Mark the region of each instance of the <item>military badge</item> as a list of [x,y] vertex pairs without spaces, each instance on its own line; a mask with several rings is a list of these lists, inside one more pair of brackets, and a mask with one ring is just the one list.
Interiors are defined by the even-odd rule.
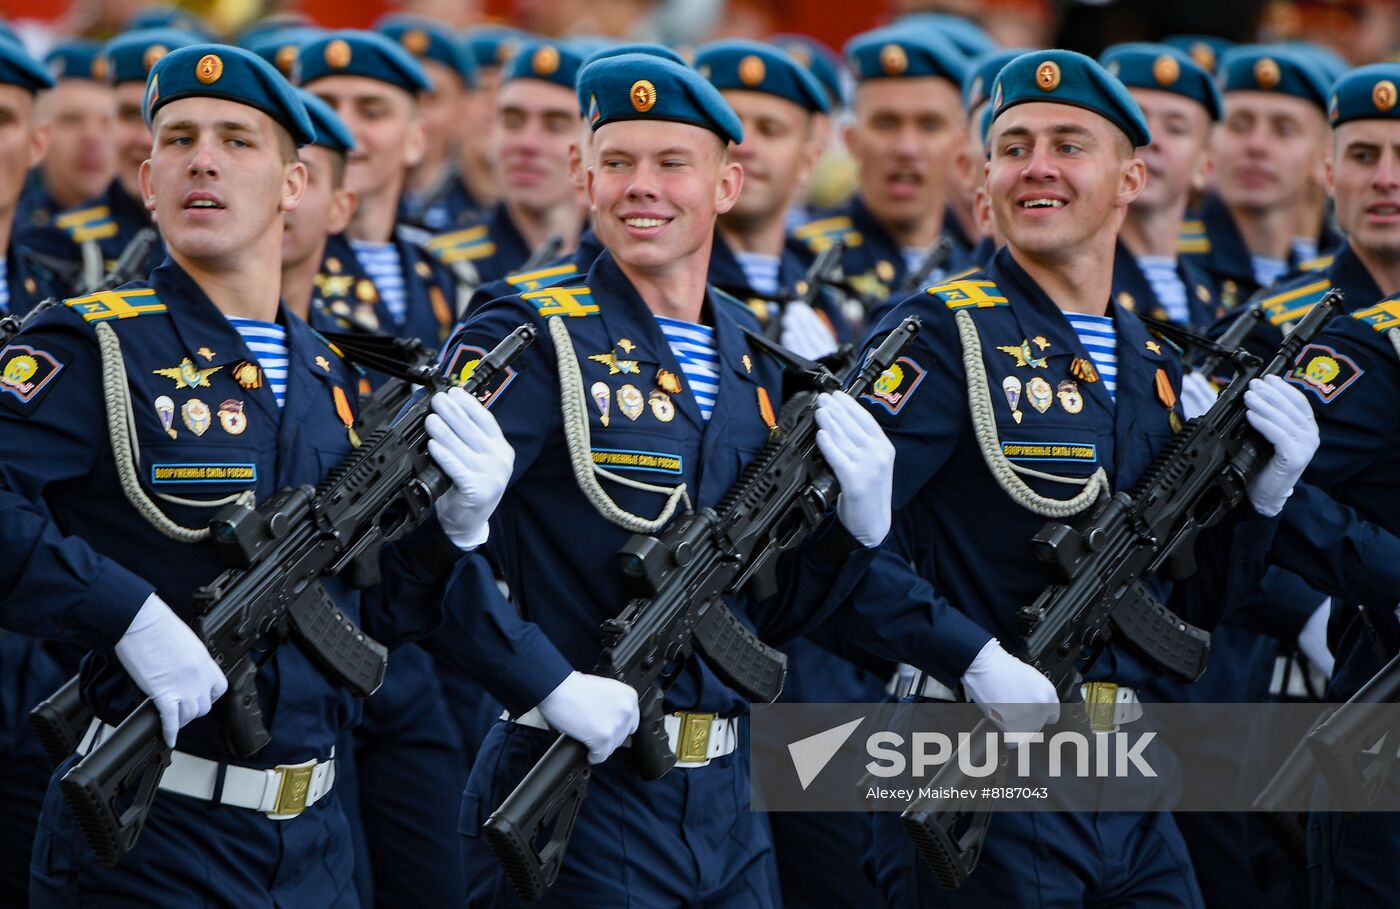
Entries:
[[878,405],[891,414],[897,414],[918,388],[926,375],[926,371],[909,357],[901,357],[881,374],[866,394],[861,395],[862,399]]
[[672,395],[680,393],[681,389],[680,381],[676,374],[664,369],[659,369],[656,378],[657,386],[664,392]]
[[196,353],[208,362],[212,361],[216,356],[214,352],[206,346],[203,346],[198,349]]
[[610,410],[611,392],[607,384],[601,380],[596,382],[591,386],[590,393],[592,398],[600,413],[600,422],[603,427],[608,427],[610,418],[609,412]]
[[171,439],[177,438],[177,432],[173,427],[173,421],[175,409],[173,399],[165,395],[161,395],[154,400],[153,405],[165,431]]
[[1283,376],[1287,381],[1313,394],[1324,403],[1330,403],[1365,372],[1353,359],[1325,345],[1309,344],[1299,353],[1292,368]]
[[247,427],[247,418],[244,412],[244,402],[230,399],[221,403],[217,412],[221,426],[225,432],[231,435],[241,435]]
[[675,413],[675,407],[667,394],[660,390],[653,390],[648,397],[648,401],[651,411],[659,422],[668,423],[674,419]]
[[[443,374],[451,381],[459,385],[466,382],[470,378],[481,358],[486,355],[486,351],[479,347],[459,345],[449,358],[443,359],[449,365]],[[494,388],[484,389],[478,392],[476,396],[483,405],[489,408],[513,381],[517,373],[513,366],[507,366],[500,375]]]
[[1022,421],[1023,415],[1018,408],[1023,388],[1021,380],[1014,376],[1008,376],[1003,380],[1002,387],[1014,420],[1018,424]]
[[348,439],[352,448],[360,448],[362,441],[354,427],[355,419],[354,413],[344,389],[338,385],[331,387],[334,408],[337,416],[346,430]]
[[177,367],[152,370],[153,374],[171,379],[176,382],[176,389],[203,387],[209,387],[208,377],[223,367],[215,367],[199,368],[188,358],[184,358]]
[[33,402],[64,368],[55,357],[45,351],[21,344],[14,344],[0,352],[0,393],[7,393],[26,405]]
[[201,436],[211,425],[211,412],[209,406],[196,397],[187,400],[181,409],[182,420],[187,428],[197,436]]
[[1177,396],[1167,372],[1164,368],[1157,368],[1155,375],[1155,387],[1159,399],[1168,410],[1172,409],[1177,401]]
[[607,353],[587,356],[589,360],[607,366],[609,375],[624,374],[638,374],[640,370],[637,360],[619,359],[614,351]]
[[241,387],[251,390],[262,387],[262,374],[259,366],[248,361],[242,361],[233,367],[232,375]]
[[777,426],[776,414],[766,388],[760,385],[757,389],[757,398],[760,415],[766,426],[769,428],[770,432],[776,430]]
[[1037,336],[1031,339],[1031,341],[1036,346],[1037,350],[1042,351],[1046,350],[1050,346],[1050,342],[1042,336]]
[[1071,364],[1071,372],[1077,379],[1086,383],[1091,383],[1099,381],[1099,375],[1095,366],[1091,360],[1081,357],[1076,357]]
[[331,368],[330,363],[327,358],[322,355],[317,355],[315,358],[315,362],[318,367],[322,368],[324,372],[329,372]]
[[1074,380],[1066,380],[1059,382],[1056,395],[1062,408],[1071,415],[1079,414],[1083,408],[1083,399]]
[[1023,340],[1020,345],[997,346],[997,350],[1007,354],[1015,359],[1017,367],[1047,368],[1047,358],[1037,358],[1031,350],[1029,341]]
[[629,383],[621,386],[617,392],[617,399],[620,411],[631,421],[635,421],[641,414],[645,405],[645,401],[639,389]]
[[1037,412],[1044,413],[1048,410],[1053,400],[1053,393],[1050,385],[1047,380],[1037,375],[1026,383],[1026,395],[1030,404]]

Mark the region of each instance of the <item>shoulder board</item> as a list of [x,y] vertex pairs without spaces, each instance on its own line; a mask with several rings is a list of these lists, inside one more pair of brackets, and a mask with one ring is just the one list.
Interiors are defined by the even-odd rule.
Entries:
[[1368,308],[1353,313],[1351,318],[1367,324],[1376,332],[1385,332],[1395,328],[1400,328],[1400,299],[1388,299]]
[[1261,298],[1259,305],[1263,310],[1266,318],[1272,326],[1279,326],[1302,318],[1333,284],[1330,279],[1309,281]]
[[65,304],[89,323],[133,318],[146,315],[164,314],[168,312],[166,305],[160,302],[153,288],[120,291],[101,291],[87,296],[65,300]]
[[478,225],[467,229],[439,235],[427,241],[424,247],[433,257],[449,265],[464,261],[470,261],[494,255],[496,248],[486,225]]
[[570,287],[548,287],[522,293],[521,298],[535,307],[541,317],[564,316],[575,318],[595,315],[600,312],[600,307],[592,301],[591,289],[585,285]]
[[1298,263],[1298,270],[1302,272],[1315,272],[1324,270],[1330,267],[1333,263],[1335,257],[1332,255],[1321,255]]
[[506,275],[504,280],[511,285],[524,291],[530,291],[545,287],[551,286],[578,273],[577,267],[571,262],[557,266],[524,272],[514,273]]
[[758,317],[754,309],[747,303],[741,300],[737,297],[713,285],[709,285],[708,289],[716,298],[732,305],[744,313],[747,318],[757,319]]
[[944,303],[947,308],[954,311],[973,308],[1005,307],[1010,303],[992,280],[955,280],[928,287],[924,291]]
[[1201,254],[1208,253],[1212,247],[1203,221],[1198,219],[1183,222],[1178,238],[1178,253],[1185,254]]
[[114,236],[118,233],[117,225],[111,218],[107,205],[99,205],[62,214],[55,218],[54,224],[67,233],[76,242],[80,243],[90,240],[99,240]]
[[835,240],[840,239],[848,248],[858,246],[862,243],[862,235],[852,228],[851,217],[842,215],[811,221],[793,230],[793,236],[814,251],[819,253],[830,247]]

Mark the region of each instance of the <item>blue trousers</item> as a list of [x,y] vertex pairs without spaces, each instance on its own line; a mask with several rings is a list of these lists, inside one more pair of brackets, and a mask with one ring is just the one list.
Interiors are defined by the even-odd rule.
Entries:
[[675,769],[657,781],[642,781],[624,748],[602,765],[595,766],[558,880],[540,903],[524,903],[515,896],[481,832],[481,825],[549,746],[556,734],[500,722],[488,732],[464,793],[459,826],[470,907],[538,906],[574,909],[692,907],[703,909],[778,908],[772,843],[764,818],[750,811],[746,728],[738,750],[701,768]]
[[894,812],[874,814],[875,865],[878,883],[890,909],[1009,906],[1066,909],[1070,907],[1173,907],[1204,907],[1186,849],[1170,813],[1094,813],[1008,812],[994,814],[980,864],[959,892],[943,890],[922,862]]

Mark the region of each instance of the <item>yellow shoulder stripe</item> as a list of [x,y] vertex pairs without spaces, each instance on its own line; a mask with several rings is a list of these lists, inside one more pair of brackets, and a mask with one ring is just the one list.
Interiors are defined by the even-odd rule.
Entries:
[[1008,306],[1009,302],[993,281],[987,280],[978,281],[958,280],[925,288],[927,293],[939,299],[951,310],[959,310],[967,308],[983,308]]
[[522,273],[513,273],[506,276],[505,281],[514,284],[519,284],[572,274],[576,272],[576,266],[570,262],[559,266]]
[[848,230],[851,226],[851,220],[849,216],[833,216],[804,224],[794,229],[793,234],[797,237],[806,240],[818,235],[838,230]]
[[549,287],[523,293],[521,298],[533,304],[541,316],[565,316],[573,318],[594,315],[600,313],[600,307],[591,301],[591,289],[586,286],[579,287]]
[[90,323],[115,319],[128,319],[144,315],[166,313],[168,308],[158,300],[152,288],[127,291],[102,291],[88,296],[66,300],[65,304],[79,314],[85,321]]
[[59,216],[54,221],[55,225],[66,230],[72,228],[86,226],[88,222],[109,217],[109,208],[103,204],[85,209],[69,212]]
[[1387,331],[1393,328],[1400,328],[1400,299],[1389,299],[1381,302],[1371,307],[1353,313],[1352,318],[1366,323],[1378,332]]
[[462,244],[484,239],[487,235],[487,225],[478,225],[459,231],[440,235],[429,239],[425,245],[427,249],[434,250],[453,247]]

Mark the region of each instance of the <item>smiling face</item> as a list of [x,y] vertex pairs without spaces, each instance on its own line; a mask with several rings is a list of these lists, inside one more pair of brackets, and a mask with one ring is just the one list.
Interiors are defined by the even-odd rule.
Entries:
[[280,250],[283,212],[294,209],[304,189],[306,169],[298,160],[290,135],[266,114],[251,107],[224,99],[193,97],[171,101],[158,110],[154,121],[154,143],[149,160],[140,167],[141,192],[148,209],[154,212],[167,243],[176,254],[209,267],[228,267],[244,255],[265,255],[268,244],[276,242],[270,254],[275,262]]
[[577,96],[568,89],[536,79],[515,79],[502,86],[497,95],[497,112],[492,141],[503,196],[510,203],[539,216],[545,216],[560,206],[570,203],[575,198],[569,176],[569,148],[577,139],[580,118]]
[[324,77],[311,82],[306,88],[332,107],[352,134],[355,144],[347,159],[346,188],[357,194],[362,201],[377,200],[390,195],[397,201],[406,170],[420,162],[424,148],[424,132],[414,96],[402,89],[379,80],[360,76],[337,75]]
[[1122,131],[1100,115],[1070,105],[1030,101],[1005,110],[993,123],[990,136],[991,158],[988,164],[986,185],[995,222],[1010,246],[1042,259],[1068,258],[1113,242],[1127,208],[1144,186],[1145,168]]
[[863,200],[880,221],[904,232],[916,230],[918,225],[941,215],[948,176],[966,142],[958,89],[945,78],[867,79],[855,90],[854,121],[846,130],[846,142],[858,167],[859,188]]
[[1224,95],[1224,120],[1214,132],[1213,144],[1218,191],[1229,207],[1261,214],[1294,207],[1304,200],[1312,181],[1322,181],[1326,148],[1327,125],[1321,110],[1301,98],[1264,92],[1238,91]]
[[297,208],[284,214],[285,231],[283,238],[283,268],[297,266],[312,258],[319,262],[328,236],[346,230],[354,210],[355,197],[344,188],[344,153],[320,146],[301,147],[299,157],[307,171],[306,187]]
[[1129,91],[1144,112],[1153,141],[1137,151],[1146,165],[1147,183],[1134,205],[1134,209],[1159,210],[1185,204],[1191,192],[1204,192],[1210,172],[1209,146],[1211,122],[1203,106],[1183,96],[1159,90],[1133,88]]
[[730,150],[731,159],[740,164],[744,171],[744,187],[738,201],[725,217],[726,224],[733,223],[741,229],[746,225],[765,224],[783,217],[806,183],[820,150],[813,139],[811,114],[797,104],[771,94],[739,90],[727,90],[721,93],[742,122],[744,141]]
[[726,150],[715,133],[694,125],[664,121],[624,121],[605,124],[595,132],[593,160],[588,172],[589,192],[596,233],[620,264],[640,270],[662,270],[703,251],[707,258],[716,216],[730,210],[742,189],[742,169],[728,158]]
[[1336,128],[1333,144],[1334,151],[1328,170],[1338,225],[1357,249],[1374,258],[1389,263],[1400,262],[1400,121],[1369,119],[1346,122]]

